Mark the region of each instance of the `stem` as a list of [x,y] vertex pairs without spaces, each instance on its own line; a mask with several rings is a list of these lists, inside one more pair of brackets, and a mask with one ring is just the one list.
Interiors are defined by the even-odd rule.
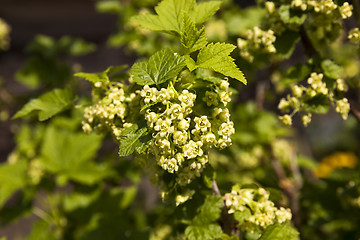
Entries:
[[212,182],[212,188],[214,195],[219,196],[221,196],[221,194],[218,187],[217,183],[215,179],[213,179]]
[[[230,216],[227,211],[227,206],[226,208],[225,200],[223,200],[223,205],[221,213],[221,216],[219,221],[224,233],[226,233],[230,235],[234,235],[235,231],[236,233],[236,228],[232,218]],[[221,196],[217,183],[215,179],[213,179],[212,182],[212,188],[214,195],[219,196]]]
[[266,83],[265,81],[261,81],[257,84],[256,89],[256,107],[258,110],[262,110],[263,109],[263,105],[265,97],[265,93]]
[[[301,182],[297,183],[297,181],[293,182],[288,178],[287,177],[284,169],[280,162],[277,158],[273,157],[272,162],[273,167],[276,174],[279,180],[280,187],[282,188],[285,195],[286,195],[289,200],[290,204],[290,208],[292,212],[294,226],[299,229],[299,228],[301,224],[300,214],[299,199],[299,191],[301,187]],[[301,173],[298,171],[298,167],[295,167],[297,173],[296,174],[296,175]],[[300,176],[295,176],[296,179]]]
[[302,43],[303,43],[306,53],[309,56],[307,57],[318,56],[319,54],[319,53],[315,48],[312,43],[306,32],[304,25],[303,24],[300,28],[300,31],[299,31]]
[[50,224],[52,222],[52,218],[51,217],[48,213],[41,209],[37,207],[34,207],[33,211],[32,211],[34,215],[38,216],[40,218],[46,222]]
[[353,0],[352,2],[354,9],[353,11],[355,19],[356,19],[356,23],[359,28],[360,26],[360,0]]

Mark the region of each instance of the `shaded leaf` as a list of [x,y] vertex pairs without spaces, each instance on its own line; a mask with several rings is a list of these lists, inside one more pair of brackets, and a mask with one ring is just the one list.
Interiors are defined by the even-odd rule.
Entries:
[[39,98],[30,100],[26,105],[13,116],[13,119],[24,117],[29,115],[33,112],[38,112],[38,117],[40,121],[46,120],[60,112],[68,108],[72,105],[74,101],[71,90],[68,88],[64,89],[55,89],[50,92],[43,94]]
[[295,48],[296,43],[300,40],[300,36],[297,32],[289,30],[286,31],[276,38],[274,45],[276,49],[276,53],[282,57],[286,59],[290,57],[293,52]]
[[121,65],[119,66],[111,66],[107,68],[104,72],[98,73],[89,73],[79,72],[74,74],[74,76],[86,79],[87,80],[92,83],[101,82],[105,83],[110,81],[110,80],[109,76],[118,72],[119,72],[127,67],[127,65]]
[[57,239],[55,236],[54,232],[51,227],[47,222],[41,220],[36,222],[35,222],[32,227],[32,231],[30,235],[27,239],[28,240],[55,240]]
[[343,72],[343,68],[332,61],[333,60],[326,59],[321,62],[321,66],[323,70],[325,75],[330,78],[335,79],[341,78],[342,72]]
[[215,224],[211,224],[207,225],[194,225],[188,226],[185,230],[185,236],[190,240],[213,240],[221,237],[223,233],[221,228],[219,225]]
[[102,138],[101,136],[93,134],[89,135],[82,133],[74,133],[58,129],[54,127],[50,126],[46,131],[41,151],[42,156],[40,160],[44,167],[47,170],[58,175],[58,180],[60,184],[65,184],[68,179],[77,181],[86,184],[93,184],[103,178],[111,175],[112,171],[105,165],[96,164],[90,160],[95,156],[97,151],[100,146]]
[[260,240],[285,240],[283,239],[290,240],[298,240],[299,238],[298,236],[299,234],[296,229],[288,224],[275,224],[266,228],[266,229],[262,235],[259,239]]
[[291,66],[288,70],[288,71],[285,76],[281,81],[286,85],[299,82],[303,80],[310,74],[311,70],[307,65],[299,64],[295,64],[297,65]]
[[298,26],[304,23],[305,20],[307,15],[303,13],[298,14],[294,14],[291,10],[291,8],[289,4],[282,4],[279,9],[278,13],[279,13],[280,18],[284,23],[292,25],[296,25]]
[[18,190],[22,189],[26,184],[26,177],[27,165],[25,161],[19,161],[13,164],[9,164],[5,163],[0,165],[0,209],[8,199]]

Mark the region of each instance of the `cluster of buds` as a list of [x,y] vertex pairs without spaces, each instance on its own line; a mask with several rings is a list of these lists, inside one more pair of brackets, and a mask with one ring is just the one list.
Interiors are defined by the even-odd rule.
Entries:
[[111,84],[104,84],[100,82],[95,83],[95,87],[104,89],[107,95],[94,105],[90,106],[85,109],[84,118],[82,122],[82,127],[85,133],[89,133],[95,130],[100,131],[103,129],[109,129],[118,141],[124,128],[131,126],[131,123],[127,123],[125,119],[128,114],[129,110],[129,106],[133,104],[136,105],[133,101],[139,100],[139,96],[138,92],[129,94],[126,94],[124,90],[125,85],[121,83]]
[[338,7],[333,1],[334,0],[324,0],[320,1],[314,0],[309,0],[308,2],[308,6],[313,8],[314,11],[318,13],[321,13],[329,15],[330,14]]
[[[280,117],[284,124],[290,126],[292,123],[292,116],[297,112],[303,111],[307,112],[308,106],[309,108],[307,101],[317,96],[326,96],[329,101],[334,105],[336,105],[335,109],[342,117],[345,121],[347,119],[350,106],[346,98],[339,100],[334,99],[334,90],[341,92],[346,92],[348,88],[344,80],[342,79],[337,79],[336,81],[335,88],[332,90],[327,87],[325,82],[323,82],[323,74],[313,72],[307,80],[308,87],[298,85],[294,85],[291,87],[292,95],[288,94],[286,98],[282,98],[279,103],[278,108],[284,112],[289,112],[292,108],[293,110],[291,114],[286,114]],[[302,117],[302,122],[306,127],[311,121],[312,113],[306,113]]]
[[307,8],[307,1],[305,0],[293,0],[291,3],[291,7],[294,8],[298,8],[302,10],[303,11],[305,11]]
[[272,44],[275,42],[276,38],[273,31],[271,30],[265,31],[256,26],[251,30],[249,29],[246,33],[246,40],[239,38],[237,41],[238,48],[240,49],[240,55],[245,59],[250,62],[251,62],[255,59],[254,58],[251,52],[256,51],[261,51],[264,53],[271,54],[276,52],[276,47]]
[[242,215],[245,216],[241,223],[239,223],[240,228],[246,231],[252,232],[258,228],[265,229],[266,227],[275,223],[283,223],[291,220],[292,216],[290,209],[286,209],[282,207],[278,208],[275,206],[274,202],[270,201],[269,198],[270,194],[264,188],[252,189],[241,189],[235,185],[231,192],[225,194],[225,204],[228,209],[228,214],[239,212],[241,213],[247,211],[252,213],[248,215],[246,214]]
[[[215,90],[206,91],[203,98],[199,99],[195,93],[180,87],[176,87],[170,82],[167,88],[163,88],[159,89],[145,85],[140,93],[146,108],[145,117],[148,126],[151,130],[154,140],[150,145],[149,151],[154,155],[159,166],[168,172],[178,174],[178,184],[183,185],[190,183],[192,179],[199,176],[208,160],[207,150],[214,147],[222,149],[231,145],[231,135],[234,134],[234,125],[230,118],[229,110],[224,106],[231,100],[228,90],[229,85],[227,80],[222,80]],[[206,109],[206,112],[200,113],[201,109]]]
[[355,28],[351,29],[348,35],[348,39],[349,39],[351,43],[356,44],[360,44],[360,32],[359,28]]
[[[320,1],[314,0],[308,0],[307,3],[309,7],[313,8],[313,10],[317,13],[321,13],[326,15],[330,15],[334,13],[337,9],[338,10],[342,19],[345,19],[351,17],[353,8],[348,2],[344,2],[342,6],[339,6],[331,0],[324,0]],[[298,0],[293,0],[296,1]]]

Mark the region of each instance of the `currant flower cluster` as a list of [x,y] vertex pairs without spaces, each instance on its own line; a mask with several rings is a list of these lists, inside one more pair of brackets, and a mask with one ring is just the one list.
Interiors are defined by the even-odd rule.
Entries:
[[9,25],[4,21],[0,18],[0,50],[4,50],[8,48],[9,42],[9,36],[10,30],[11,30]]
[[[326,96],[329,102],[335,106],[335,109],[342,117],[345,121],[347,119],[350,108],[347,98],[335,99],[335,91],[342,92],[346,92],[348,89],[348,87],[343,79],[337,79],[335,84],[335,88],[332,90],[328,88],[323,80],[323,74],[319,73],[313,72],[307,80],[308,86],[296,85],[291,86],[292,95],[288,94],[286,98],[282,98],[278,104],[278,108],[283,112],[288,112],[292,110],[291,114],[286,114],[280,117],[284,124],[290,126],[292,123],[292,118],[294,114],[301,111],[308,112],[309,106],[308,101],[318,96]],[[302,122],[306,127],[311,121],[312,113],[308,113],[303,115],[302,116]]]
[[291,5],[292,8],[302,9],[300,10],[304,11],[308,10],[312,10],[316,13],[319,13],[327,15],[335,14],[337,10],[338,11],[343,19],[345,19],[351,17],[353,8],[348,2],[344,2],[342,6],[339,6],[332,0],[292,0]]
[[360,44],[360,32],[359,28],[354,28],[350,30],[348,35],[348,39],[349,39],[351,43],[356,44]]
[[85,108],[84,115],[84,119],[82,122],[82,127],[84,132],[89,133],[94,130],[98,131],[103,131],[109,129],[117,140],[119,140],[122,132],[125,128],[129,127],[133,124],[125,120],[128,115],[132,105],[138,104],[140,97],[138,92],[128,94],[124,92],[125,85],[121,83],[117,83],[111,84],[109,83],[105,84],[101,82],[94,83],[95,88],[101,88],[105,91],[107,95],[95,104]]
[[[288,4],[280,4],[270,1],[265,2],[265,7],[268,13],[270,27],[277,35],[281,35],[287,28],[298,32],[300,26],[305,23],[304,22],[307,18],[306,24],[308,32],[311,38],[316,38],[317,40],[326,41],[327,38],[333,40],[338,37],[342,28],[340,20],[351,17],[353,8],[346,0],[341,6],[332,0],[289,0]],[[286,10],[286,6],[290,6],[290,10]],[[284,14],[284,11],[289,11],[289,14]],[[303,12],[302,16],[299,11]]]
[[[154,141],[150,145],[149,151],[154,155],[157,163],[160,167],[170,173],[177,173],[177,183],[182,186],[190,183],[192,179],[199,176],[208,160],[207,150],[214,147],[221,149],[225,148],[231,145],[231,137],[234,132],[234,125],[230,118],[229,110],[225,107],[231,99],[230,94],[228,90],[229,84],[227,80],[222,80],[215,90],[206,91],[202,98],[198,99],[196,93],[183,88],[179,84],[176,88],[171,81],[167,87],[160,89],[146,85],[142,89],[140,94],[145,105],[150,106],[145,112],[145,117],[148,126],[151,130]],[[209,110],[201,114],[201,108]]]
[[[290,209],[282,208],[284,207],[277,208],[273,202],[269,200],[270,194],[264,188],[252,189],[246,189],[248,188],[241,189],[238,187],[234,187],[230,193],[226,193],[224,197],[225,199],[225,204],[228,209],[228,213],[230,214],[239,212],[243,217],[243,222],[239,223],[240,228],[246,231],[252,232],[259,228],[263,229],[272,224],[277,223],[283,223],[291,220],[292,216]],[[245,214],[246,211],[252,213],[250,214]]]
[[265,31],[256,26],[252,29],[249,29],[246,33],[246,40],[242,39],[243,38],[238,38],[237,43],[238,47],[240,50],[240,55],[246,60],[253,63],[254,57],[252,53],[252,52],[257,51],[263,52],[264,53],[271,54],[276,52],[276,49],[273,44],[275,42],[276,38],[273,31],[271,30]]

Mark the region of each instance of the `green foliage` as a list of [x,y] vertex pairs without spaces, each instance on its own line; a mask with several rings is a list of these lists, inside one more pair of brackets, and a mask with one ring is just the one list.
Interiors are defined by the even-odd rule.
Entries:
[[229,56],[232,51],[236,48],[233,44],[219,43],[209,43],[205,48],[201,49],[197,57],[196,63],[191,59],[187,57],[187,65],[191,72],[197,68],[201,68],[210,69],[216,72],[218,72],[226,76],[234,78],[240,81],[246,85],[246,80],[241,71],[239,70],[234,62],[234,59]]
[[46,87],[62,87],[65,83],[71,79],[71,70],[67,63],[62,60],[61,56],[65,55],[70,56],[80,56],[95,51],[95,45],[87,42],[79,38],[73,38],[66,35],[58,40],[52,38],[44,35],[37,35],[31,43],[27,47],[26,51],[30,56],[23,67],[18,70],[15,75],[16,80],[31,88]]
[[341,78],[342,72],[343,72],[343,68],[332,61],[328,59],[321,61],[321,66],[323,70],[325,75],[330,78],[335,79]]
[[127,65],[121,65],[119,66],[114,67],[112,66],[108,67],[104,72],[98,73],[87,73],[79,72],[74,74],[74,76],[78,77],[83,78],[94,84],[98,82],[103,83],[108,83],[110,82],[110,78],[109,77],[114,74],[121,71],[127,67]]
[[12,117],[15,119],[25,117],[33,113],[38,113],[38,117],[39,121],[44,121],[63,111],[68,108],[73,104],[74,100],[71,89],[67,88],[65,89],[55,89],[50,92],[46,93],[42,95],[38,98],[30,101],[20,110]]
[[188,13],[194,23],[199,24],[203,23],[215,13],[219,8],[221,4],[221,1],[211,1],[199,4],[198,6],[194,0],[163,0],[155,9],[157,15],[151,14],[143,14],[133,17],[133,21],[145,28],[155,31],[161,31],[181,34],[183,27],[183,13]]
[[55,240],[57,239],[53,231],[49,228],[49,224],[47,222],[43,221],[40,220],[40,221],[35,222],[32,228],[32,231],[30,235],[27,239],[28,240]]
[[1,164],[0,167],[0,207],[2,207],[7,200],[11,197],[14,192],[21,189],[26,186],[26,182],[27,183],[25,174],[27,170],[27,165],[25,161],[18,161],[18,162],[11,164]]
[[214,223],[220,216],[221,211],[223,202],[221,197],[208,195],[206,198],[204,203],[198,209],[198,213],[192,220],[190,225],[185,229],[185,233],[186,237],[190,240],[209,240],[219,238],[222,236],[222,230],[220,226]]
[[295,240],[299,239],[298,237],[299,233],[291,226],[287,224],[275,224],[273,225],[272,225],[267,228],[259,239],[260,240],[280,240],[284,239]]
[[195,24],[187,13],[183,12],[183,29],[180,34],[180,40],[182,45],[186,48],[189,53],[196,51],[202,48],[207,44],[207,40],[205,34],[205,29],[204,27],[198,31]]
[[136,150],[139,154],[140,153],[145,150],[143,149],[146,147],[145,143],[141,142],[140,139],[142,136],[146,134],[148,128],[144,128],[138,129],[138,126],[135,124],[128,128],[127,128],[122,132],[121,137],[119,143],[119,155],[122,157],[127,156],[131,154]]
[[149,61],[143,60],[145,61],[138,62],[133,65],[130,71],[133,76],[135,82],[140,85],[147,85],[160,84],[176,77],[185,66],[185,61],[183,56],[179,56],[169,49],[165,49],[156,53],[150,57]]

